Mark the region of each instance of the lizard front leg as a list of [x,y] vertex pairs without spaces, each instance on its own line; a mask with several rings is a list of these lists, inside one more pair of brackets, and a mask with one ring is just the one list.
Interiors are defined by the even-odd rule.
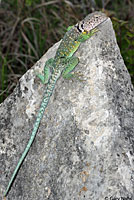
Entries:
[[37,74],[37,76],[41,81],[43,84],[47,84],[52,73],[53,69],[54,58],[50,58],[50,59],[46,61],[44,68],[44,74],[43,75],[41,74]]
[[62,73],[63,78],[69,79],[75,77],[75,74],[73,73],[74,74],[70,73],[75,67],[76,67],[79,62],[79,59],[76,57],[69,57],[71,58],[66,58],[64,62],[65,67],[66,66]]

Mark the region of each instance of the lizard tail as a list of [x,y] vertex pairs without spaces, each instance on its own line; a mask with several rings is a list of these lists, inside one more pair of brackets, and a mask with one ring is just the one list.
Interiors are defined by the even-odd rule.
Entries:
[[59,69],[57,69],[54,74],[52,74],[51,78],[50,78],[46,89],[45,92],[42,103],[41,104],[36,120],[34,126],[31,136],[25,149],[15,169],[10,180],[6,190],[4,194],[4,197],[7,196],[7,195],[12,184],[14,180],[16,175],[17,175],[19,169],[31,146],[35,137],[40,124],[42,118],[46,107],[47,107],[51,94],[52,95],[56,82],[60,76],[61,73]]
[[31,136],[25,149],[15,169],[10,180],[6,190],[4,194],[4,197],[6,197],[12,184],[14,180],[16,175],[17,175],[19,169],[31,146],[35,137],[40,124],[42,118],[44,113],[45,109],[46,108],[50,98],[51,94],[49,92],[49,95],[46,91],[46,94],[45,94],[39,110],[34,126]]

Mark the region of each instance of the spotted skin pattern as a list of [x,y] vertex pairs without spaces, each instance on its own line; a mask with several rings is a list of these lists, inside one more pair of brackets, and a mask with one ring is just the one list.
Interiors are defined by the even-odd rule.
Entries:
[[[25,149],[13,173],[6,190],[4,194],[4,198],[8,193],[17,173],[31,146],[38,130],[39,126],[45,110],[48,104],[50,98],[53,92],[55,85],[57,81],[61,75],[65,78],[70,78],[74,76],[70,72],[75,68],[79,61],[77,57],[73,56],[73,55],[79,47],[81,43],[85,41],[98,31],[97,30],[96,27],[100,25],[102,23],[107,20],[107,18],[104,13],[96,12],[87,16],[86,18],[70,28],[71,27],[69,27],[67,32],[63,38],[63,39],[56,53],[55,57],[48,60],[45,64],[44,70],[44,74],[39,74],[38,76],[44,84],[47,84],[46,90],[45,90],[43,99],[35,122],[31,136]],[[49,72],[52,71],[52,73]]]

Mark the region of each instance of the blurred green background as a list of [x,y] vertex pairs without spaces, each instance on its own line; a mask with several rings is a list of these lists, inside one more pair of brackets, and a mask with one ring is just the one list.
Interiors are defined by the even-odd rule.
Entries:
[[0,103],[12,92],[16,85],[19,79],[26,71],[32,67],[35,62],[55,43],[61,39],[65,33],[68,26],[74,24],[78,21],[82,19],[88,14],[92,12],[100,10],[106,13],[112,20],[118,43],[125,63],[129,71],[131,79],[134,84],[134,0],[63,0],[0,0]]

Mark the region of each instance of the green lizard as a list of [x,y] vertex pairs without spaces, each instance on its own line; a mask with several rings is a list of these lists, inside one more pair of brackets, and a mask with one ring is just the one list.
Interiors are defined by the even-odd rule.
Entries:
[[[80,60],[76,57],[72,55],[76,52],[76,51],[82,42],[86,41],[89,38],[98,31],[97,26],[104,22],[107,18],[104,13],[96,12],[87,16],[86,18],[75,25],[68,28],[68,30],[62,40],[54,58],[50,58],[45,64],[44,71],[44,75],[38,75],[38,76],[44,84],[48,84],[45,90],[43,99],[35,122],[31,136],[25,149],[13,173],[3,197],[7,196],[7,195],[16,175],[20,167],[30,148],[37,132],[42,118],[45,110],[48,104],[50,98],[53,92],[55,85],[57,81],[61,75],[65,78],[70,78],[74,76],[74,74],[70,73],[76,66]],[[52,73],[49,72],[52,71]]]

